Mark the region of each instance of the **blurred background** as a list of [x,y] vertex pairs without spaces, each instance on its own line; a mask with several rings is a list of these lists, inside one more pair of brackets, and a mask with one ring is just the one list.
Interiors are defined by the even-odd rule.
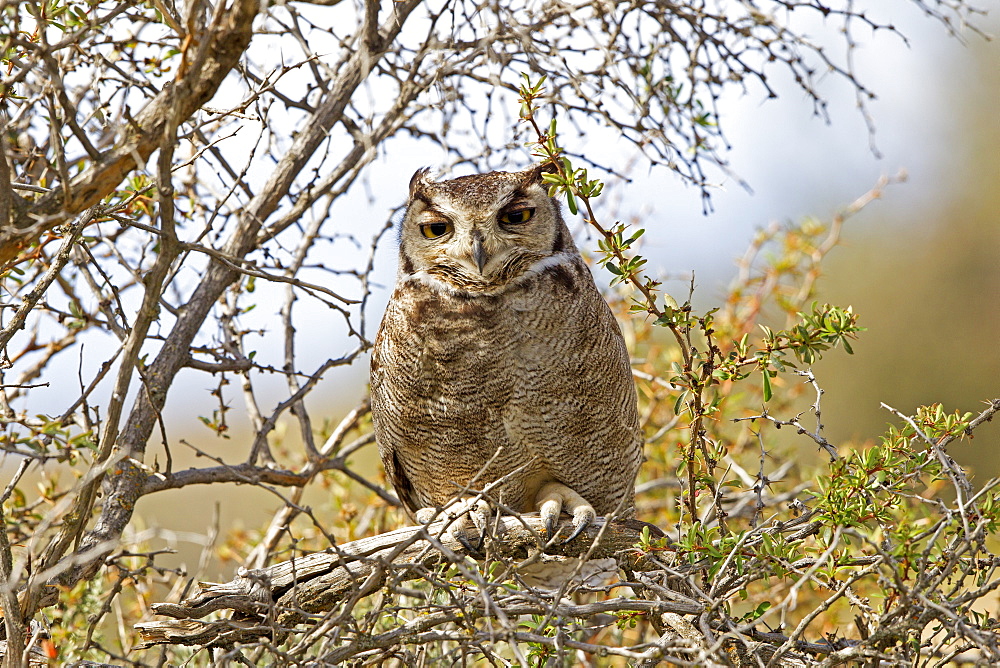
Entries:
[[[790,81],[773,81],[780,99],[768,101],[760,90],[723,100],[721,111],[732,149],[726,156],[734,173],[752,187],[751,193],[734,178],[721,181],[713,191],[710,212],[704,213],[700,193],[666,170],[649,171],[627,144],[597,130],[582,149],[594,160],[628,174],[629,182],[610,181],[603,215],[636,222],[648,230],[642,251],[652,272],[666,278],[664,288],[682,301],[694,271],[697,309],[718,305],[755,230],[774,221],[794,221],[810,216],[826,221],[874,186],[880,177],[906,172],[907,182],[887,187],[884,197],[847,222],[843,244],[831,254],[819,286],[821,300],[854,308],[867,330],[854,345],[854,357],[836,350],[816,367],[818,381],[827,392],[823,404],[827,436],[833,443],[876,438],[891,420],[880,401],[908,414],[921,404],[941,401],[946,409],[979,412],[985,399],[1000,397],[1000,43],[957,27],[955,36],[923,16],[914,2],[879,3],[879,20],[896,24],[909,38],[909,45],[891,34],[853,35],[859,46],[855,59],[859,79],[879,96],[868,107],[875,130],[872,135],[851,87],[832,75],[817,86],[829,101],[829,123],[813,114],[813,106]],[[209,525],[220,525],[224,531],[261,526],[283,502],[259,490],[240,487],[213,513],[218,491],[209,488],[159,494],[141,501],[137,517],[150,526],[167,525],[178,532],[167,542],[198,543]],[[338,206],[349,219],[358,221],[359,239],[374,235],[406,197],[406,184],[417,167],[446,165],[444,152],[413,139],[399,138],[369,169],[364,181]],[[330,372],[310,401],[310,408],[335,423],[366,394],[367,361]],[[210,437],[193,419],[214,402],[202,377],[186,386],[182,373],[167,404],[164,418],[178,425],[173,435],[196,442]],[[955,445],[952,454],[982,478],[1000,474],[999,424],[979,429],[975,442]],[[385,234],[376,256],[375,281],[381,284],[368,305],[366,336],[373,338],[396,273],[394,234]],[[308,315],[299,330],[311,344],[300,357],[303,366],[342,354],[349,344],[322,326],[327,314],[317,314],[312,327]],[[238,395],[232,403],[230,438],[243,443],[249,435]],[[841,50],[836,24],[816,22],[816,36]],[[266,327],[278,308],[262,298],[257,316]],[[288,395],[284,380],[274,378],[274,404]],[[981,22],[986,32],[1000,33],[1000,15]],[[281,336],[262,337],[261,348],[280,350]],[[373,447],[366,453],[373,476],[379,471]],[[582,248],[594,250],[597,240],[583,238]],[[179,515],[173,500],[183,500],[187,510]],[[183,465],[207,465],[181,455]],[[598,271],[598,283],[606,285],[609,274]],[[323,258],[332,267],[338,258]]]

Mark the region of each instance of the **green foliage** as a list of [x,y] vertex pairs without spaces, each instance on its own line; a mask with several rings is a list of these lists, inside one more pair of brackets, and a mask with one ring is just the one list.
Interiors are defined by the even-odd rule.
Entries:
[[744,623],[744,624],[752,622],[763,616],[772,605],[770,601],[763,601],[755,609],[745,614],[739,618],[740,623]]
[[551,119],[546,131],[542,130],[537,119],[538,107],[535,102],[543,93],[544,77],[533,83],[529,75],[522,73],[524,83],[519,87],[520,100],[520,118],[531,126],[536,136],[535,140],[528,143],[533,155],[551,166],[552,171],[543,175],[544,181],[549,184],[549,196],[563,195],[573,216],[581,212],[578,202],[582,204],[586,222],[595,227],[602,237],[598,244],[602,254],[599,263],[615,275],[614,283],[632,283],[646,299],[635,302],[638,308],[658,317],[662,314],[655,304],[655,292],[660,283],[641,272],[647,261],[639,255],[627,256],[627,252],[643,233],[641,229],[626,237],[626,226],[619,223],[605,230],[598,222],[590,201],[599,197],[603,190],[603,183],[597,179],[590,179],[587,168],[576,168],[557,142],[558,128],[556,118]]
[[63,418],[54,418],[41,413],[31,418],[23,419],[16,423],[9,421],[4,431],[0,433],[0,448],[7,449],[24,448],[37,454],[46,456],[63,463],[73,464],[83,455],[96,449],[96,436],[92,429],[81,430],[76,424],[67,424]]
[[[540,668],[549,664],[550,660],[557,654],[556,648],[549,644],[529,641],[526,645],[528,650],[526,654],[530,668]],[[554,637],[558,631],[557,627],[552,624],[552,619],[539,615],[532,615],[530,622],[522,625],[530,632],[544,637]]]
[[[669,328],[682,346],[686,357],[681,373],[670,381],[687,388],[692,395],[681,394],[677,405],[686,404],[695,410],[702,409],[699,401],[686,401],[717,381],[743,378],[742,368],[752,364],[761,371],[764,401],[772,398],[771,377],[793,365],[785,357],[790,351],[800,363],[811,365],[822,357],[822,353],[841,344],[851,354],[850,340],[862,330],[852,309],[813,303],[809,313],[798,313],[798,322],[789,328],[776,331],[761,323],[764,335],[757,346],[750,345],[746,336],[732,343],[732,352],[724,359],[716,359],[717,350],[710,345],[706,355],[686,355],[692,330],[698,330],[711,341],[714,310],[697,317],[692,313],[689,302],[679,307],[672,297],[664,295],[662,308],[657,305],[657,292],[660,282],[643,273],[648,261],[635,251],[645,230],[639,229],[630,233],[627,226],[619,222],[605,228],[597,220],[590,202],[603,191],[602,181],[589,178],[586,168],[575,168],[558,143],[556,119],[552,119],[546,131],[542,131],[537,119],[538,108],[535,102],[543,93],[544,77],[534,83],[527,74],[522,74],[525,81],[520,87],[521,119],[533,126],[537,139],[529,143],[535,155],[554,170],[543,177],[550,186],[550,196],[563,195],[571,212],[575,214],[580,210],[576,202],[582,202],[586,221],[600,233],[598,263],[615,275],[610,285],[629,284],[641,295],[633,298],[629,309],[634,313],[647,313],[654,325]],[[776,270],[791,273],[797,270],[798,257],[787,255],[776,263]],[[822,227],[812,223],[801,232],[818,236]],[[703,380],[701,372],[707,369],[711,371]]]

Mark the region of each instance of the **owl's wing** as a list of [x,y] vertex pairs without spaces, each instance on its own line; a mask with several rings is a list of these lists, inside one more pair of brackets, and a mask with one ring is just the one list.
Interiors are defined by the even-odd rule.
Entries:
[[399,449],[403,443],[402,435],[397,432],[404,427],[399,424],[392,408],[394,400],[392,386],[393,380],[388,374],[400,374],[399,348],[387,328],[387,323],[391,326],[394,310],[391,305],[376,337],[372,352],[370,376],[371,407],[373,422],[379,453],[387,476],[405,510],[412,515],[421,507],[411,473],[406,470]]
[[401,503],[410,514],[414,514],[421,506],[417,498],[416,491],[409,476],[405,470],[396,450],[390,445],[382,455],[383,462],[388,477]]
[[526,327],[517,355],[528,379],[507,409],[504,419],[512,440],[523,445],[544,462],[550,477],[581,497],[603,516],[619,508],[627,515],[633,506],[634,482],[642,457],[642,442],[629,357],[620,328],[606,302],[596,288],[586,266],[581,262],[552,270],[542,277],[544,292],[552,295],[531,320],[533,326]]

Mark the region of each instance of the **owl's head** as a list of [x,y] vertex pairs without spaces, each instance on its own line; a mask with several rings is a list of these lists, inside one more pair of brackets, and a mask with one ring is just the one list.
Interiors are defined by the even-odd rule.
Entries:
[[546,168],[537,166],[526,171],[512,173],[499,171],[436,182],[429,178],[427,170],[418,170],[411,179],[409,198],[400,233],[400,278],[413,277],[424,280],[442,289],[469,294],[496,294],[523,276],[577,252],[560,212],[558,202],[548,196],[542,176]]

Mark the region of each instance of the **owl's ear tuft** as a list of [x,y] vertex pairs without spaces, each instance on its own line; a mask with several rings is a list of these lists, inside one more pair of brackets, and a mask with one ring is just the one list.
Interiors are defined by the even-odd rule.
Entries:
[[429,178],[430,168],[424,167],[417,170],[410,179],[409,186],[409,195],[411,201],[422,193],[423,189],[434,182]]
[[542,175],[546,173],[555,173],[557,169],[554,163],[550,161],[545,162],[534,166],[525,171],[525,179],[523,185],[527,185],[533,183],[542,183]]

